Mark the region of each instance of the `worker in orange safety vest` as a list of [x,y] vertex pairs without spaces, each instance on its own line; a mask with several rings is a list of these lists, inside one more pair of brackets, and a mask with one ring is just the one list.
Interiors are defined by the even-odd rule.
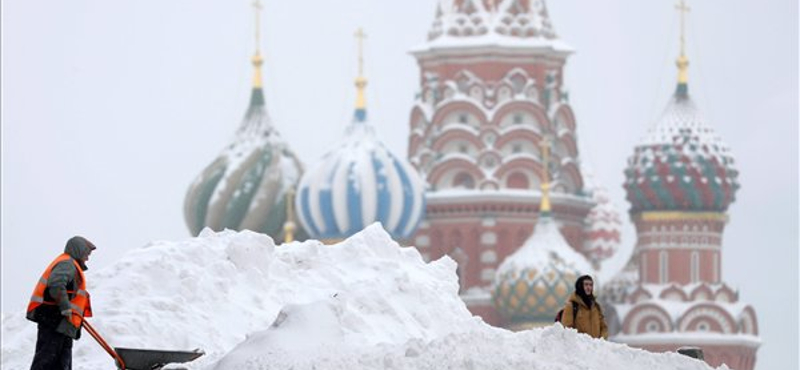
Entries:
[[79,339],[83,317],[92,317],[89,293],[87,292],[84,271],[89,268],[85,265],[96,246],[83,237],[76,236],[68,240],[63,253],[54,259],[52,263],[45,269],[35,287],[27,309],[27,318],[38,324],[37,342],[31,370],[60,369],[71,370],[73,340]]

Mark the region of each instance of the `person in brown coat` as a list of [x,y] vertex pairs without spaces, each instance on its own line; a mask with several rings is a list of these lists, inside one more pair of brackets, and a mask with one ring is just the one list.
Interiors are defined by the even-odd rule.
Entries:
[[[565,305],[562,317],[562,324],[566,327],[575,328],[578,332],[587,334],[595,338],[608,339],[608,328],[601,308],[593,295],[594,282],[589,275],[583,275],[576,280],[575,287],[575,291],[570,297]],[[576,303],[577,311],[577,315],[573,315],[573,306],[572,302]]]

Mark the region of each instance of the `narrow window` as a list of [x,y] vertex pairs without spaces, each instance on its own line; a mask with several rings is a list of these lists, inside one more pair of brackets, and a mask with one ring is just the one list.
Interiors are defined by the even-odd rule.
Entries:
[[641,257],[640,262],[640,272],[641,280],[645,282],[648,281],[647,276],[647,260],[645,256],[645,253],[640,254]]
[[699,278],[699,254],[697,251],[693,251],[691,255],[691,264],[690,275],[691,283],[695,283],[698,282]]
[[715,252],[714,254],[713,261],[713,276],[712,278],[714,283],[719,283],[720,259],[719,253]]

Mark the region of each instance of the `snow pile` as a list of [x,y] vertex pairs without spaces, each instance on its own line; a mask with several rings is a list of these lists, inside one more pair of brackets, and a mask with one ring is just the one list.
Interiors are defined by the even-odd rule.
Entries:
[[[429,369],[452,368],[493,369],[521,368],[554,369],[709,369],[704,363],[676,354],[655,354],[589,338],[558,326],[518,333],[490,327],[471,315],[459,298],[455,263],[448,257],[426,264],[414,248],[400,248],[377,223],[339,244],[327,247],[316,241],[290,243],[276,247],[270,237],[250,232],[212,232],[205,230],[199,237],[180,242],[158,242],[129,252],[115,264],[99,271],[87,271],[95,316],[90,321],[112,346],[172,350],[204,349],[206,355],[184,366],[194,369],[358,369]],[[22,311],[2,314],[2,369],[26,369],[30,366],[36,335],[35,325],[26,320]],[[74,369],[113,368],[113,362],[86,333],[74,346]]]

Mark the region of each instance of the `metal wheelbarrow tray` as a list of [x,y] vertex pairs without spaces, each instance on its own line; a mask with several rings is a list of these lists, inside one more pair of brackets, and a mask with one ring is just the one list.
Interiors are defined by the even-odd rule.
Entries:
[[117,368],[121,370],[157,370],[170,363],[182,363],[191,361],[203,355],[205,353],[198,349],[191,351],[157,350],[142,349],[122,348],[119,347],[113,348],[106,342],[88,321],[83,320],[82,325],[87,331],[115,361]]
[[160,369],[164,366],[171,363],[183,363],[192,361],[204,354],[202,351],[173,351],[161,350],[139,349],[115,347],[114,350],[120,356],[124,362],[125,370],[155,370]]

